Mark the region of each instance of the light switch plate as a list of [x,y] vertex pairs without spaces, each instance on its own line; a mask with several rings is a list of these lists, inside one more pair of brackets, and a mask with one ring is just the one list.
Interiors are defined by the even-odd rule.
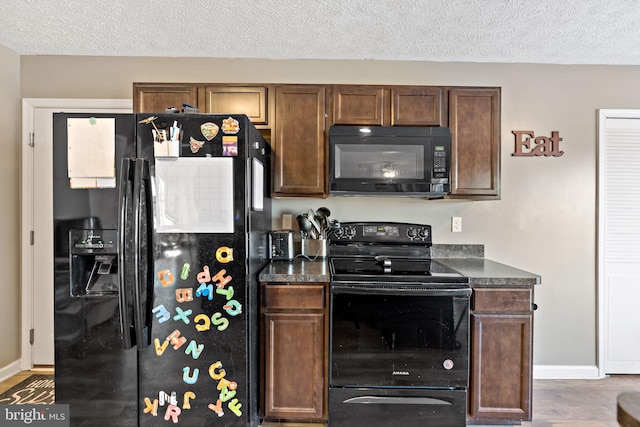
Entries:
[[285,230],[292,230],[292,214],[282,214],[282,229]]

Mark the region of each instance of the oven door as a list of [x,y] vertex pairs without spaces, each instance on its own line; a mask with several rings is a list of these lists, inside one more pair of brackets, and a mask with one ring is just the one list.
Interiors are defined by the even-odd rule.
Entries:
[[467,286],[450,286],[421,284],[411,285],[388,283],[363,284],[345,283],[331,283],[331,371],[330,386],[335,387],[430,387],[463,388],[468,385],[469,359],[469,300],[472,290]]

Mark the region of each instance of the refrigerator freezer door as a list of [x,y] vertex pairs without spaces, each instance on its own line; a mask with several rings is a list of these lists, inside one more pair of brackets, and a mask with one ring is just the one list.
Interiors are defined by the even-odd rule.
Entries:
[[[111,262],[108,274],[105,267],[110,261],[99,257],[113,254],[112,250],[106,251],[107,241],[98,241],[108,236],[101,231],[115,232],[118,227],[118,188],[71,188],[67,165],[67,147],[68,118],[87,120],[105,118],[115,118],[115,172],[120,173],[120,159],[135,155],[134,137],[135,125],[132,115],[82,114],[64,114],[54,114],[53,129],[53,148],[54,278],[55,387],[56,403],[70,405],[70,426],[137,426],[137,351],[124,349],[121,332],[118,294],[108,284],[103,287],[104,292],[87,291],[85,286],[83,292],[72,292],[74,268],[82,267],[82,263],[73,263],[73,256],[95,257],[95,261],[103,264],[96,269],[97,274],[105,276],[121,266]],[[76,240],[81,234],[87,238]]]

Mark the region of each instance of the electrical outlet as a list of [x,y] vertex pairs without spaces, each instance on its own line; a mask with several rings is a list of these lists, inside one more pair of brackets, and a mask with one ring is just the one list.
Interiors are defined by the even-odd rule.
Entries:
[[282,214],[282,229],[285,230],[291,230],[293,229],[292,220],[292,214]]
[[451,231],[454,232],[461,232],[462,230],[462,218],[460,217],[451,217]]

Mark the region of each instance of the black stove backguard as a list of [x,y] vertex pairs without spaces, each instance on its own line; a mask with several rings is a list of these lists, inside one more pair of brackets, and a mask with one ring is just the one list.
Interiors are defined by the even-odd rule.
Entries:
[[331,273],[329,422],[332,427],[376,425],[383,426],[420,426],[457,427],[466,425],[466,397],[469,374],[469,303],[471,292],[467,278],[443,265],[431,260],[431,227],[427,225],[398,223],[346,223],[336,231],[330,243],[329,260]]

